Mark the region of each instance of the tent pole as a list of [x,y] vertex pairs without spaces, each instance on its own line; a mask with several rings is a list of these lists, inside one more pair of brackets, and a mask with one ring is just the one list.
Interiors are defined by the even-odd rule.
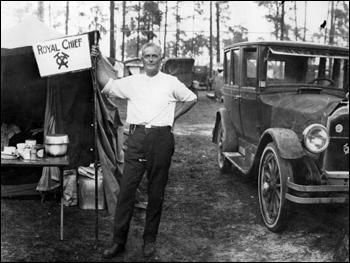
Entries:
[[[95,161],[94,165],[95,169],[95,213],[96,217],[95,228],[95,249],[97,248],[98,244],[98,160],[97,139],[97,109],[97,92],[98,88],[97,79],[97,57],[95,57],[93,62],[94,62],[93,68],[94,78],[94,145]],[[94,45],[97,46],[97,30],[95,30],[94,35]]]

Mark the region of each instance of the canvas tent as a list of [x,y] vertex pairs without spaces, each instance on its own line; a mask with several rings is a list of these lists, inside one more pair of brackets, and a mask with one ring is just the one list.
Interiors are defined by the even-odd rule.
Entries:
[[109,62],[110,62],[113,67],[114,70],[117,71],[117,77],[120,78],[124,77],[124,63],[121,61],[119,61],[111,57],[106,57]]
[[[31,45],[45,41],[62,37],[63,36],[36,19],[28,18],[21,23],[1,33],[1,124],[14,125],[20,129],[20,133],[14,135],[9,141],[9,145],[15,146],[17,142],[22,142],[26,139],[35,138],[39,143],[43,143],[44,134],[48,132],[50,127],[54,133],[63,133],[68,134],[70,142],[67,150],[70,157],[70,166],[66,169],[77,169],[81,166],[85,167],[94,162],[94,143],[95,135],[93,126],[95,113],[97,114],[98,131],[96,135],[99,160],[101,165],[108,211],[114,213],[117,194],[119,190],[118,179],[122,172],[123,163],[122,138],[123,134],[122,123],[119,117],[118,110],[115,104],[97,92],[97,108],[94,112],[93,76],[90,70],[69,73],[41,78]],[[42,168],[28,169],[14,168],[2,169],[1,180],[1,195],[27,194],[34,191],[39,179],[43,180],[44,172]],[[90,47],[94,42],[94,32],[88,32]],[[112,65],[110,67],[110,77],[114,74]],[[105,59],[106,65],[110,65]],[[22,193],[19,189],[25,189]]]

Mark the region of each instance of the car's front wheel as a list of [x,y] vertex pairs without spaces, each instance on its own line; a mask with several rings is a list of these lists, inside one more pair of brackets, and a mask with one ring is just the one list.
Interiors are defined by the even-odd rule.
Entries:
[[222,122],[220,122],[218,127],[217,140],[217,148],[218,160],[219,168],[220,172],[225,173],[227,173],[231,171],[232,165],[228,159],[224,156],[223,151],[223,143],[227,135],[226,132],[223,127]]
[[288,200],[285,199],[287,178],[292,176],[292,167],[290,161],[284,159],[279,156],[275,143],[269,143],[264,150],[260,161],[259,170],[258,188],[259,202],[264,223],[269,230],[273,232],[279,232],[284,230],[287,223],[289,208]]

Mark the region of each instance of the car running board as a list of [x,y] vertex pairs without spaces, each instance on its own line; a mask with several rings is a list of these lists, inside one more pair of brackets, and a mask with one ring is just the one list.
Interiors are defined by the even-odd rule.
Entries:
[[223,154],[227,159],[228,160],[238,169],[243,173],[245,174],[248,173],[249,169],[245,168],[245,156],[244,156],[238,152],[223,152]]

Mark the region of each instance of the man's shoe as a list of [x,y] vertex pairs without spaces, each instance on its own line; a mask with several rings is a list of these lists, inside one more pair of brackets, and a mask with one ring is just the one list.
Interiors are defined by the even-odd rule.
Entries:
[[144,242],[143,248],[143,252],[144,256],[149,257],[153,255],[155,251],[155,243],[151,242]]
[[117,244],[119,243],[113,243],[113,245],[109,248],[106,249],[103,253],[103,257],[106,258],[112,258],[117,256],[117,255],[125,250],[125,245]]

